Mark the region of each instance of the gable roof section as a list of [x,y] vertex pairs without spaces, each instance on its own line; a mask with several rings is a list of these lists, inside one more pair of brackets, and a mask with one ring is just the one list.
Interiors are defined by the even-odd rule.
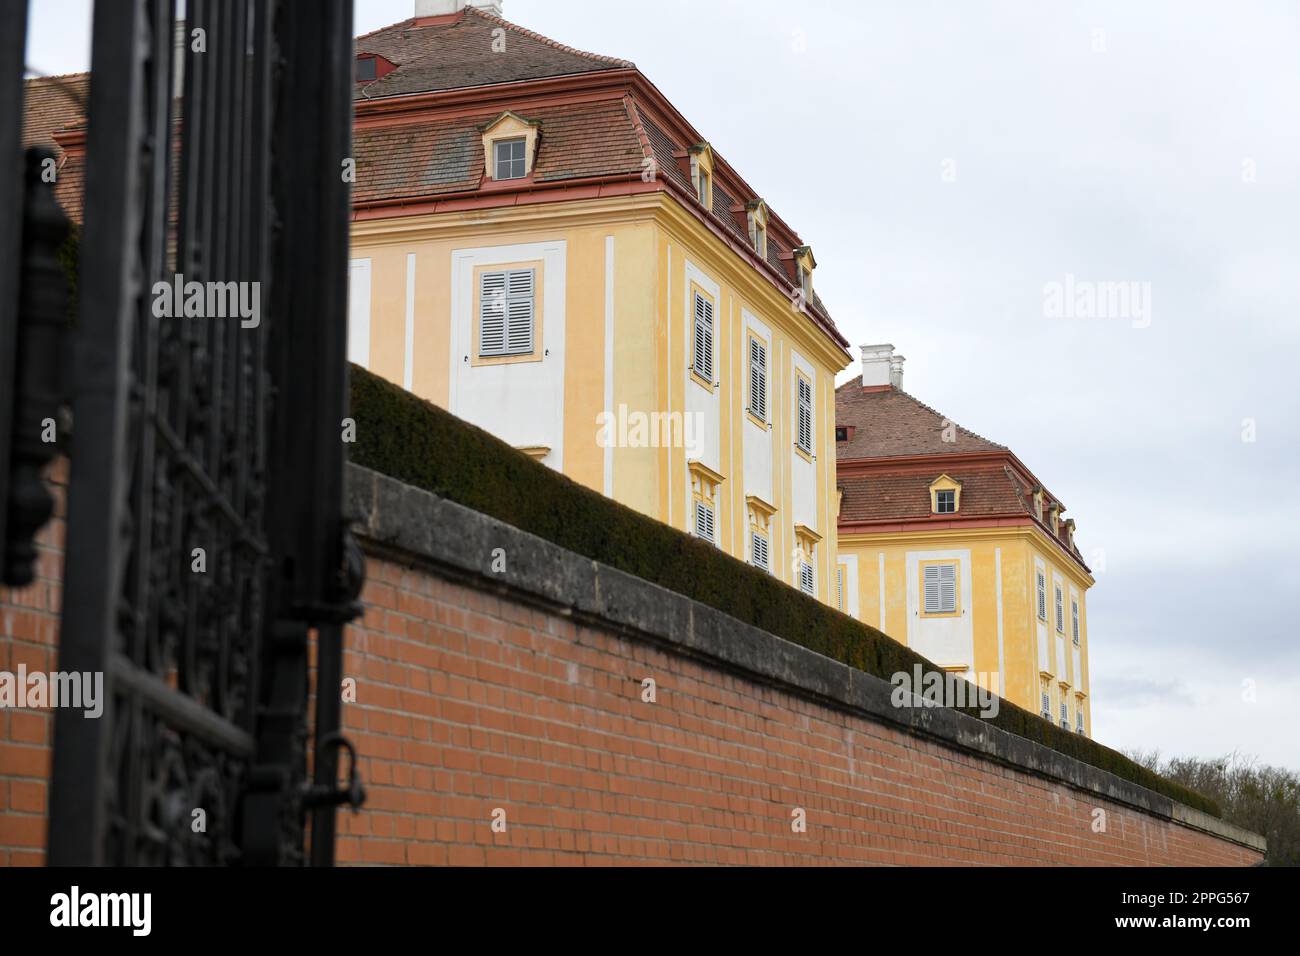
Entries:
[[[836,389],[836,426],[854,426],[852,437],[846,442],[837,443],[837,458],[842,459],[875,458],[920,455],[945,455],[1009,450],[1004,446],[991,441],[952,422],[941,413],[901,390],[890,388],[864,390],[859,376]],[[951,424],[955,441],[944,441],[944,431]]]
[[579,51],[473,7],[467,7],[460,13],[447,16],[409,19],[356,38],[356,54],[378,53],[398,66],[384,77],[355,86],[355,98],[362,100],[419,92],[439,91],[615,69],[635,69],[630,61]]

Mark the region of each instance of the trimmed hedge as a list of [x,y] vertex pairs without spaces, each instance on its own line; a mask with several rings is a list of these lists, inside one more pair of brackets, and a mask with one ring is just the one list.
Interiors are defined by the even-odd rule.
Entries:
[[[351,366],[351,414],[356,422],[356,441],[349,446],[351,461],[491,516],[589,558],[660,585],[800,645],[888,681],[893,674],[921,665],[928,673],[938,667],[900,643],[698,539],[618,503],[567,478],[476,427],[357,366]],[[1003,700],[991,724],[1217,817],[1221,815],[1216,802],[1148,770],[1123,755]],[[978,708],[966,707],[964,712],[978,717]]]

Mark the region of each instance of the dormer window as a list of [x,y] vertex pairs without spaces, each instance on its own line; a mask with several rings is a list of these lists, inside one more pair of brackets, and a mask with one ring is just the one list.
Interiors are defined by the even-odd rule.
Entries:
[[540,124],[507,110],[486,126],[480,127],[484,152],[484,167],[488,178],[493,181],[506,182],[527,178],[532,175],[534,163],[537,154]]
[[494,179],[499,180],[507,180],[524,178],[526,174],[526,141],[522,138],[496,141],[493,145],[494,153]]
[[797,288],[802,295],[804,302],[811,302],[813,297],[812,274],[816,264],[810,247],[805,245],[793,249]]
[[961,491],[962,487],[961,483],[944,474],[935,479],[930,485],[931,503],[931,510],[933,514],[953,514],[959,512]]
[[766,258],[767,252],[767,236],[768,212],[765,202],[760,199],[746,204],[748,230],[751,243],[756,253],[762,258]]
[[713,154],[710,146],[706,143],[701,143],[689,148],[689,172],[697,197],[706,210],[712,210],[712,177],[714,169]]
[[381,79],[396,69],[396,64],[381,55],[372,53],[365,53],[356,57],[354,63],[354,82],[361,83],[368,83]]

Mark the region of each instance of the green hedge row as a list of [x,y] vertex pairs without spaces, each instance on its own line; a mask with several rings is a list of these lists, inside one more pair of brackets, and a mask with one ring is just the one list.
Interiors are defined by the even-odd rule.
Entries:
[[[352,417],[356,420],[356,441],[348,447],[354,462],[496,518],[587,557],[668,588],[826,656],[887,680],[898,671],[912,672],[917,663],[932,672],[935,665],[890,637],[833,609],[692,536],[624,506],[548,468],[483,431],[355,365],[351,370]],[[1202,795],[1161,777],[1119,753],[1003,700],[992,724],[1213,815],[1220,816],[1218,805]],[[978,717],[976,707],[964,710]]]

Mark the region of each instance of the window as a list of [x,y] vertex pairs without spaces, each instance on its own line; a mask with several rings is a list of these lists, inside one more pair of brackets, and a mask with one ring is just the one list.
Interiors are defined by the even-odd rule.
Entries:
[[1044,719],[1051,720],[1051,698],[1049,686],[1045,682],[1041,689],[1041,715]]
[[1060,712],[1060,725],[1063,729],[1070,730],[1068,707],[1068,702],[1064,690],[1061,695]]
[[810,595],[815,595],[815,581],[813,565],[801,559],[800,566],[800,589],[804,592]]
[[835,431],[835,439],[837,443],[847,441],[849,437],[849,429],[845,426],[836,426]]
[[1080,626],[1079,605],[1077,600],[1072,599],[1072,629],[1073,645],[1080,645]]
[[957,612],[957,565],[950,563],[943,564],[928,564],[923,566],[923,605],[925,614],[952,614]]
[[756,531],[751,531],[751,563],[759,569],[770,572],[770,558],[769,543],[766,536]]
[[936,492],[935,505],[935,513],[954,513],[956,510],[956,492],[952,490],[941,490]]
[[813,417],[812,394],[811,383],[800,375],[797,379],[797,446],[810,456],[812,452]]
[[694,297],[694,357],[692,371],[713,386],[714,316],[713,302],[696,290]]
[[753,235],[753,242],[755,250],[759,255],[765,257],[767,244],[765,227],[760,224],[756,221],[754,226]]
[[1037,615],[1040,620],[1046,621],[1046,582],[1044,572],[1040,570],[1037,573]]
[[836,606],[840,611],[844,611],[845,607],[844,598],[844,576],[845,572],[843,567],[837,567],[836,572]]
[[1084,734],[1083,702],[1081,698],[1077,698],[1075,712],[1075,732],[1081,735]]
[[712,507],[704,502],[695,500],[695,534],[699,537],[710,542],[715,542],[715,515]]
[[767,419],[767,347],[756,338],[750,338],[750,388],[749,411],[762,422],[766,423]]
[[709,174],[701,167],[698,172],[697,194],[702,204],[707,208],[711,208],[711,184]]
[[479,356],[494,356],[528,354],[534,351],[535,293],[535,270],[529,269],[482,272],[480,285]]
[[1056,630],[1060,633],[1064,634],[1063,594],[1060,585],[1055,585],[1055,615]]
[[811,300],[811,272],[804,267],[802,263],[796,263],[796,274],[798,286],[803,295],[805,302]]
[[373,57],[361,57],[356,60],[356,67],[355,80],[359,82],[364,81],[374,81],[377,77],[377,60]]
[[526,139],[521,138],[497,141],[493,144],[495,180],[506,180],[524,178],[526,169]]

